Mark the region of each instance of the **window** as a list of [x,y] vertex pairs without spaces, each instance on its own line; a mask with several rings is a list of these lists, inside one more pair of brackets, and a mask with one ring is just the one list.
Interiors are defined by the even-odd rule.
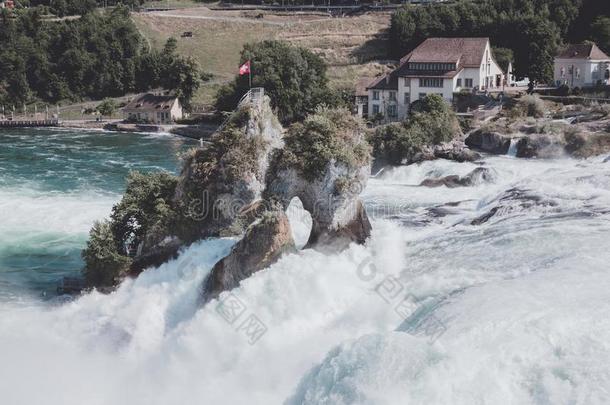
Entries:
[[380,106],[378,105],[373,105],[373,115],[375,115],[379,113],[380,111]]
[[575,78],[576,76],[576,78],[580,78],[580,69],[578,68],[576,68]]
[[396,101],[396,92],[394,91],[390,91],[389,94],[389,100],[392,101]]
[[457,83],[456,85],[457,87],[461,87],[462,85],[462,79],[460,78],[457,79]]
[[404,79],[404,86],[406,87],[410,87],[410,78],[406,77]]
[[422,99],[426,97],[426,93],[419,93],[418,98],[419,99],[421,100]]
[[472,88],[473,86],[473,79],[470,79],[466,78],[465,81],[465,87],[468,88]]
[[565,78],[565,67],[561,67],[560,72],[560,76],[561,78]]
[[404,104],[408,106],[409,104],[410,106],[410,94],[408,93],[404,93]]
[[388,116],[393,118],[397,116],[397,106],[395,105],[388,105],[387,110],[387,112]]
[[373,91],[373,100],[379,100],[379,91]]
[[456,64],[452,63],[409,63],[408,67],[412,70],[420,70],[441,71],[450,71],[456,69]]
[[420,81],[419,86],[421,87],[425,87],[429,88],[433,87],[434,88],[438,88],[443,87],[443,79],[439,78],[420,78]]

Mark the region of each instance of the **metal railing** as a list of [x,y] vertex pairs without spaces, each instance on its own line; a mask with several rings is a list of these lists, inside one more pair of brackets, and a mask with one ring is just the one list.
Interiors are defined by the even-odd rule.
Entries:
[[[260,87],[252,88],[247,92],[243,95],[238,103],[237,108],[238,109],[246,105],[250,105],[259,108],[262,106],[262,102],[264,98],[264,88]],[[217,133],[223,130],[231,119],[232,112],[221,124],[213,133]]]
[[260,107],[262,103],[264,96],[264,88],[260,87],[252,88],[245,93],[240,100],[238,104],[238,108],[249,103],[258,107]]

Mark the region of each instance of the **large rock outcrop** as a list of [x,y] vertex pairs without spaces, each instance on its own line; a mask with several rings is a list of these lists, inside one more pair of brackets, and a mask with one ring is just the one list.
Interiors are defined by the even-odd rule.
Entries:
[[431,187],[436,187],[445,186],[449,188],[464,187],[472,186],[484,183],[492,182],[496,176],[490,169],[482,167],[478,167],[466,175],[465,176],[451,175],[438,178],[430,178],[426,179],[420,183],[420,186]]
[[249,226],[243,237],[233,248],[230,254],[217,263],[203,283],[202,290],[202,300],[206,302],[217,297],[221,292],[237,287],[241,281],[247,278],[254,273],[267,267],[276,262],[283,254],[296,251],[295,244],[293,239],[289,221],[283,209],[275,209],[264,213],[262,217]]
[[[223,291],[236,287],[243,279],[275,262],[284,253],[296,250],[285,211],[293,198],[297,196],[311,215],[313,224],[308,247],[331,249],[342,249],[352,242],[364,243],[370,234],[371,226],[359,195],[364,188],[370,173],[370,149],[364,138],[365,128],[361,120],[345,110],[319,110],[301,123],[293,124],[286,132],[271,110],[268,97],[242,105],[210,140],[210,144],[192,150],[186,155],[180,177],[164,174],[137,174],[132,176],[124,197],[113,211],[112,220],[88,250],[94,254],[97,246],[108,245],[114,248],[107,262],[115,263],[112,277],[106,277],[106,284],[117,283],[127,274],[134,276],[149,267],[157,266],[174,257],[181,248],[201,238],[243,235],[229,255],[215,265],[202,287],[202,295],[206,301],[217,296]],[[88,267],[97,270],[100,266],[93,254]]]
[[469,134],[465,140],[467,146],[473,149],[494,154],[506,154],[510,147],[511,138],[498,132],[494,132],[483,129],[477,129]]
[[482,155],[470,149],[462,139],[454,139],[454,140],[436,145],[432,146],[432,154],[433,158],[437,158],[451,160],[459,162],[472,162],[480,159]]
[[535,157],[544,158],[557,158],[565,155],[566,153],[565,149],[566,143],[564,137],[556,134],[532,134],[519,139],[516,146],[516,156],[520,158],[531,158]]
[[176,190],[174,199],[182,214],[188,219],[178,231],[182,239],[189,241],[211,236],[221,236],[241,234],[257,213],[250,208],[261,198],[264,190],[271,152],[283,146],[282,136],[284,130],[271,109],[269,100],[266,96],[260,105],[243,105],[213,138],[210,146],[195,149],[186,157]]
[[306,119],[303,124],[297,124],[290,128],[285,139],[286,147],[278,151],[274,157],[273,168],[269,173],[265,198],[279,203],[282,207],[287,208],[293,198],[298,197],[301,201],[304,209],[309,212],[312,218],[312,230],[306,247],[316,247],[320,249],[340,249],[351,242],[364,243],[370,234],[371,227],[363,206],[358,196],[366,185],[370,172],[370,149],[365,140],[365,128],[359,120],[343,110],[325,110]]

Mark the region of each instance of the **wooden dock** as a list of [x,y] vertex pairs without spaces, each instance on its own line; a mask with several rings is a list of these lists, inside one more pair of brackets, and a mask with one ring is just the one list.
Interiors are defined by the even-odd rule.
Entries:
[[0,128],[12,128],[35,127],[52,127],[59,126],[59,119],[49,119],[37,120],[33,119],[29,120],[25,119],[16,119],[14,120],[0,120]]

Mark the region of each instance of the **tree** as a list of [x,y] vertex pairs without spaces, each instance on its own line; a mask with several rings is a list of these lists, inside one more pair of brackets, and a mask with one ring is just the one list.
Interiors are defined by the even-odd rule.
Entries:
[[97,110],[103,118],[104,116],[111,117],[116,110],[117,106],[113,99],[106,98],[97,106]]
[[431,94],[414,103],[409,117],[401,123],[393,123],[377,128],[369,140],[373,148],[373,155],[391,164],[400,164],[404,162],[410,163],[418,155],[423,151],[426,146],[434,145],[449,141],[455,136],[462,133],[456,115],[447,102],[437,95]]
[[509,64],[514,62],[514,54],[512,50],[508,48],[493,48],[492,50],[494,58],[500,67],[504,72],[507,72]]
[[519,34],[515,37],[513,50],[515,54],[515,74],[519,77],[528,77],[531,82],[543,82],[548,83],[552,82],[554,58],[557,50],[557,43],[559,42],[557,29],[550,22],[539,17],[532,16],[522,20],[517,27]]
[[[241,55],[241,64],[250,59],[252,71],[252,87],[263,87],[270,98],[273,107],[277,109],[280,120],[286,123],[303,119],[307,115],[315,112],[317,106],[329,103],[334,97],[328,97],[330,91],[326,74],[326,64],[321,58],[305,48],[297,47],[281,41],[274,40],[244,45]],[[216,108],[220,111],[233,110],[241,96],[248,91],[248,76],[237,76],[233,82],[220,89],[217,95]]]
[[610,16],[599,16],[591,23],[591,38],[605,53],[610,53]]
[[93,286],[110,286],[115,285],[117,281],[127,273],[131,260],[126,256],[120,254],[118,248],[118,244],[113,235],[110,223],[108,221],[96,222],[90,232],[86,247],[81,253],[85,263],[83,274],[88,285]]
[[165,82],[167,90],[175,90],[176,94],[179,98],[181,103],[185,108],[189,109],[191,105],[191,101],[194,95],[201,85],[201,75],[198,63],[191,57],[186,58],[178,57],[171,65]]
[[601,7],[610,8],[608,5],[600,6],[598,0],[481,0],[479,1],[462,1],[451,4],[434,4],[419,6],[404,6],[394,13],[391,20],[389,43],[390,56],[397,58],[403,56],[417,46],[426,38],[434,36],[449,37],[489,37],[492,44],[507,50],[498,49],[497,58],[503,69],[507,67],[510,55],[509,50],[513,52],[513,66],[517,77],[527,76],[536,81],[549,81],[552,77],[552,59],[561,40],[569,37],[571,31],[581,31],[567,28],[574,25],[580,10],[584,10],[590,19],[584,19],[584,25],[588,27],[594,16],[599,16]]

